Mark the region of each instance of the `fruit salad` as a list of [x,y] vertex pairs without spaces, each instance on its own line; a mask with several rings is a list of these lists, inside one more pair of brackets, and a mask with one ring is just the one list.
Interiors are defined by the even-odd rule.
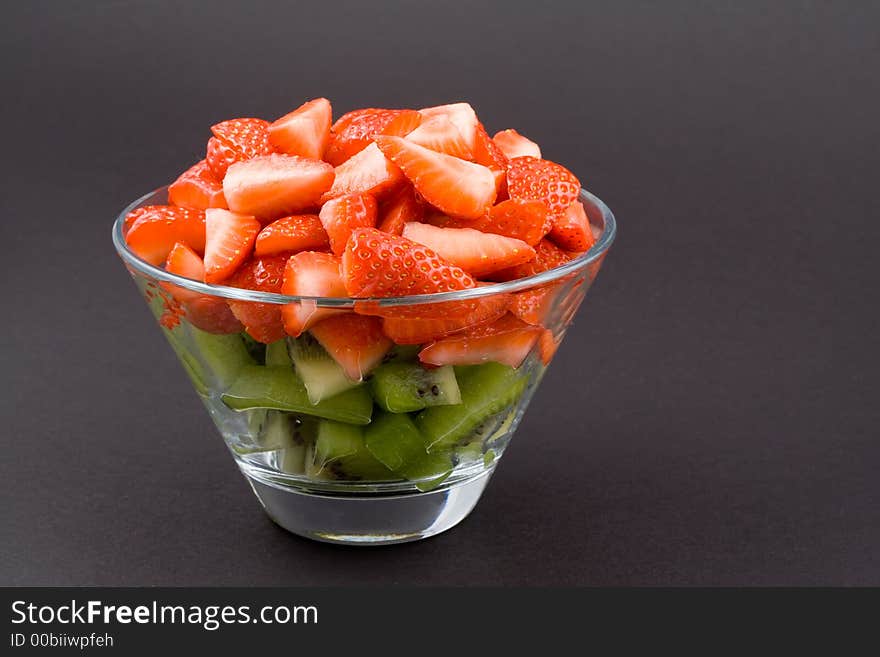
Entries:
[[[333,120],[330,101],[318,97],[272,122],[255,118],[235,118],[212,125],[204,159],[189,167],[166,189],[126,214],[122,228],[126,247],[155,273],[135,277],[166,335],[237,458],[282,482],[399,482],[426,490],[457,474],[488,468],[505,446],[602,259],[580,258],[592,247],[604,227],[590,224],[579,179],[564,166],[543,158],[539,145],[511,128],[489,135],[470,105],[462,102],[419,109],[358,109]],[[542,276],[579,258],[587,265]]]

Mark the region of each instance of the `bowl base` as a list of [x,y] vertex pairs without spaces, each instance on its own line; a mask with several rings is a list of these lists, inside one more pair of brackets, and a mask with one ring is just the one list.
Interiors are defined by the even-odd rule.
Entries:
[[323,542],[351,545],[382,545],[409,542],[431,537],[455,526],[471,512],[489,481],[493,467],[471,478],[434,491],[393,495],[366,495],[322,494],[306,491],[257,478],[248,472],[242,471],[270,518],[281,527],[297,535]]

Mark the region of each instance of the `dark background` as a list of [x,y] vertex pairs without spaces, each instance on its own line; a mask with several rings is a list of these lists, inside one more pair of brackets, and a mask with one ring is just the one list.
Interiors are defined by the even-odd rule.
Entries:
[[[215,585],[414,584],[880,585],[880,455],[877,371],[880,132],[880,12],[876,3],[536,2],[41,2],[5,3],[0,28],[1,231],[4,329],[0,358],[3,455],[0,464],[0,584]],[[568,166],[615,211],[621,228],[617,243],[485,496],[470,517],[453,531],[421,543],[374,549],[332,547],[289,536],[264,517],[109,243],[111,222],[123,206],[200,158],[211,123],[233,116],[275,117],[320,94],[332,99],[336,115],[360,106],[419,106],[467,99],[492,132],[512,126],[540,143],[546,156]]]

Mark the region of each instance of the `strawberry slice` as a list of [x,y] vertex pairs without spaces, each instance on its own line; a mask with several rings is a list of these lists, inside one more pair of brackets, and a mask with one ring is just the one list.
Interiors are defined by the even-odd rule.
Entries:
[[559,246],[566,250],[580,252],[586,251],[594,244],[595,240],[589,221],[582,203],[576,200],[562,213],[554,217],[552,227],[548,237]]
[[212,126],[211,130],[214,136],[208,141],[206,159],[207,165],[217,180],[222,180],[231,164],[262,155],[268,155],[273,151],[268,138],[268,131],[269,123],[261,119],[251,118],[239,118],[225,121]]
[[267,218],[297,213],[318,207],[321,196],[333,185],[334,172],[331,166],[322,161],[303,157],[274,154],[232,164],[223,180],[224,194],[230,209],[235,212]]
[[[475,326],[494,321],[506,312],[512,296],[508,294],[497,294],[465,302],[447,302],[417,307],[410,310],[424,309],[424,317],[419,317],[412,313],[404,317],[386,316],[383,320],[383,330],[396,344],[424,344]],[[446,312],[441,316],[437,316],[436,309],[431,306],[442,306]]]
[[[173,284],[163,283],[162,285],[183,307],[185,315],[191,324],[207,332],[218,334],[238,333],[243,330],[243,326],[233,314],[224,299],[192,291]],[[204,282],[204,264],[200,256],[183,243],[177,243],[169,254],[165,266],[165,271],[197,281]]]
[[554,337],[552,332],[548,329],[544,329],[538,339],[538,343],[539,355],[544,366],[549,365],[558,348],[560,343]]
[[142,259],[153,265],[160,265],[165,262],[168,254],[177,242],[183,242],[195,250],[202,252],[205,247],[205,211],[174,206],[153,205],[140,208],[127,215],[126,222],[128,228],[125,238],[130,249]]
[[[326,253],[304,251],[291,256],[285,266],[281,291],[284,295],[318,297],[345,297],[347,293],[340,271],[339,259]],[[329,317],[347,311],[325,308],[319,308],[314,301],[305,301],[283,305],[281,313],[285,330],[289,335],[297,337],[315,323]]]
[[260,230],[260,223],[252,216],[237,214],[226,210],[214,208],[206,211],[206,236],[204,264],[205,268],[205,281],[209,283],[218,283],[228,278],[251,253],[255,239]]
[[404,136],[417,127],[422,120],[422,116],[414,110],[396,110],[372,108],[366,108],[347,113],[338,119],[331,129],[330,140],[325,153],[325,160],[335,166],[338,166],[364,149],[380,134],[400,136]]
[[278,119],[268,127],[268,138],[271,145],[277,152],[315,159],[322,159],[329,141],[332,118],[332,106],[327,98],[318,98],[307,102],[295,110]]
[[455,217],[475,219],[486,213],[494,202],[496,195],[495,179],[491,171],[486,167],[425,148],[402,138],[381,136],[376,141],[381,151],[399,167],[425,200],[447,214]]
[[407,140],[435,151],[456,157],[469,160],[473,160],[473,152],[459,130],[446,115],[437,115],[425,120],[414,130],[406,136]]
[[403,175],[398,167],[389,160],[379,149],[374,142],[344,162],[335,169],[335,178],[329,191],[322,197],[321,201],[325,202],[330,199],[349,194],[371,194],[377,197],[393,189],[403,182]]
[[309,214],[305,215],[293,215],[285,217],[271,223],[262,229],[257,236],[254,249],[254,255],[259,256],[308,250],[321,250],[329,247],[329,238],[318,216]]
[[425,212],[424,204],[416,197],[414,189],[411,185],[404,185],[396,194],[385,203],[381,210],[380,217],[379,230],[396,235],[401,235],[405,223],[412,221],[421,221]]
[[352,232],[342,258],[343,279],[349,295],[356,297],[385,297],[434,293],[465,289],[476,286],[474,279],[462,269],[443,260],[432,250],[403,237],[393,236],[373,228],[358,228]]
[[515,238],[523,241],[531,246],[537,245],[550,229],[552,224],[548,216],[547,206],[541,201],[526,201],[515,199],[509,199],[492,207],[487,215],[465,226],[456,227],[468,227],[485,232]]
[[428,247],[446,261],[461,268],[476,278],[480,278],[499,270],[523,264],[536,258],[535,250],[522,240],[490,233],[486,233],[470,228],[443,228],[421,223],[410,222],[404,226],[403,237]]
[[360,381],[381,362],[393,345],[392,341],[382,332],[381,322],[378,318],[349,314],[327,318],[311,327],[310,333],[344,370],[347,377],[355,381]]
[[329,238],[330,245],[334,254],[338,256],[344,251],[349,238],[354,229],[365,227],[376,227],[378,208],[375,198],[369,194],[350,194],[327,201],[320,210],[320,221]]
[[508,313],[489,325],[482,325],[432,343],[419,352],[419,359],[424,363],[437,366],[448,365],[471,365],[494,361],[515,368],[519,367],[528,355],[538,339],[543,329],[526,324]]
[[[285,332],[281,315],[282,305],[278,304],[236,300],[228,300],[228,304],[236,318],[243,324],[248,334],[257,341],[268,344],[284,338]],[[280,293],[283,281],[284,270],[288,259],[285,254],[251,259],[245,262],[224,284],[229,286],[265,292]]]
[[200,209],[227,207],[221,184],[215,177],[207,165],[206,160],[201,160],[183,173],[168,187],[168,199],[170,204],[185,207]]
[[512,129],[508,129],[496,133],[492,140],[497,147],[503,152],[506,157],[510,159],[523,156],[529,156],[537,158],[541,158],[541,151],[539,145]]
[[497,281],[509,281],[534,275],[557,267],[567,262],[580,254],[566,252],[547,239],[542,239],[535,248],[536,258],[530,262],[495,272],[491,278]]
[[507,197],[506,180],[508,159],[489,136],[482,124],[478,123],[476,135],[476,145],[474,149],[474,160],[490,169],[495,179],[497,197],[499,201]]
[[581,185],[578,179],[564,167],[548,160],[526,156],[511,159],[507,170],[507,185],[509,196],[514,199],[543,201],[553,217],[560,215],[579,197]]
[[542,287],[515,293],[510,304],[510,312],[519,319],[531,325],[542,326],[546,324],[547,318],[552,309],[555,295],[559,285],[554,283]]
[[464,144],[471,153],[475,152],[478,121],[477,116],[472,106],[467,103],[462,102],[425,108],[418,111],[426,120],[439,116],[447,118],[457,129],[464,141]]

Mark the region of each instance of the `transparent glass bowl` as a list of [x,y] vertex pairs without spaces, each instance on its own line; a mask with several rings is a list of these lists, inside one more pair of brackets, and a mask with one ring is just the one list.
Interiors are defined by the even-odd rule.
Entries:
[[[385,299],[294,297],[202,283],[171,274],[138,258],[124,243],[124,216],[140,206],[167,203],[166,187],[133,201],[120,215],[113,227],[113,243],[240,468],[270,517],[287,530],[316,540],[354,544],[381,544],[422,539],[453,527],[471,512],[511,439],[555,351],[614,240],[616,225],[611,211],[598,198],[583,190],[580,195],[598,240],[588,252],[558,268],[528,278],[449,293]],[[312,371],[293,365],[305,339],[283,339],[268,346],[250,338],[235,318],[279,317],[283,309],[327,314],[353,313],[380,318],[397,342],[361,385],[354,386],[325,368]],[[425,369],[418,366],[418,343],[441,321],[449,328],[482,322],[516,302],[533,327],[515,334],[512,362]]]

